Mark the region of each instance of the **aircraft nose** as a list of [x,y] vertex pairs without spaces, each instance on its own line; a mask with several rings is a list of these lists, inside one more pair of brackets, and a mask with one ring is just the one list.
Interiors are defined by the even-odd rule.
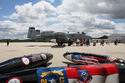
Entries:
[[65,56],[63,57],[69,60],[72,60],[72,54],[65,53],[63,56]]

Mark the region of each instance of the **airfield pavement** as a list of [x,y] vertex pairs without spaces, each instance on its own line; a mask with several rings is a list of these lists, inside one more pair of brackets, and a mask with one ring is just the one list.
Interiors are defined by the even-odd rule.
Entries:
[[63,47],[62,48],[52,47],[52,46],[57,44],[52,43],[35,42],[31,42],[19,43],[13,42],[15,43],[10,43],[9,47],[8,45],[7,47],[6,43],[0,43],[0,62],[2,62],[8,59],[15,57],[23,56],[25,55],[37,53],[43,53],[41,52],[50,53],[54,55],[54,56],[52,60],[49,62],[53,62],[52,63],[51,67],[60,66],[67,66],[61,61],[67,61],[63,56],[64,53],[67,52],[81,52],[92,53],[97,54],[108,55],[112,57],[117,57],[125,59],[125,44],[119,44],[116,46],[112,43],[109,45],[100,46],[100,44],[95,45],[97,46],[91,46],[93,45],[86,47],[88,46],[74,46],[76,45]]

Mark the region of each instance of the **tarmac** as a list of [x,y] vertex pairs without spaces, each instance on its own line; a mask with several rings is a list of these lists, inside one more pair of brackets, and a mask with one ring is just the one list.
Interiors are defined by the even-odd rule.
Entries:
[[22,43],[12,42],[14,43],[10,43],[8,47],[6,44],[7,43],[0,43],[0,62],[2,62],[9,59],[16,57],[22,56],[30,54],[39,53],[49,53],[53,54],[54,57],[53,58],[50,62],[52,62],[52,63],[51,67],[64,66],[65,66],[67,65],[61,62],[66,61],[67,61],[63,56],[64,53],[69,52],[79,52],[92,53],[97,54],[106,55],[116,58],[120,58],[125,59],[125,44],[119,44],[116,46],[112,43],[108,45],[105,44],[104,46],[100,46],[100,44],[95,45],[97,46],[92,46],[92,43],[91,46],[75,46],[75,44],[72,46],[58,47],[54,46],[56,45],[55,43],[51,43],[47,42],[48,43],[40,42],[20,42]]

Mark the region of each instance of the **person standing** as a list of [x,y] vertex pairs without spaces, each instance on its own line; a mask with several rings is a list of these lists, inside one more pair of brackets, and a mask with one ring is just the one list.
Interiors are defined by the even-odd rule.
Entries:
[[72,39],[68,39],[68,46],[71,46],[73,43]]
[[96,41],[93,41],[93,46],[96,46]]
[[9,40],[7,40],[7,46],[9,46]]
[[86,41],[86,45],[89,46],[90,46],[90,40],[88,38]]
[[100,45],[103,46],[104,46],[105,41],[103,40],[101,40]]
[[114,41],[114,45],[117,45],[118,44],[118,40],[117,39]]
[[83,46],[84,40],[83,38],[80,38],[80,46]]
[[78,39],[76,39],[76,46],[79,46],[80,40]]

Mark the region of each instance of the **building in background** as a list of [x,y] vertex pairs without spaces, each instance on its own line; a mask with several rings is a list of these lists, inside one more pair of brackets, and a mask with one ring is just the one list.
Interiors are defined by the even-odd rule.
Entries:
[[121,42],[121,43],[125,43],[125,34],[111,34],[108,38],[108,40],[113,42],[113,41],[117,40]]

